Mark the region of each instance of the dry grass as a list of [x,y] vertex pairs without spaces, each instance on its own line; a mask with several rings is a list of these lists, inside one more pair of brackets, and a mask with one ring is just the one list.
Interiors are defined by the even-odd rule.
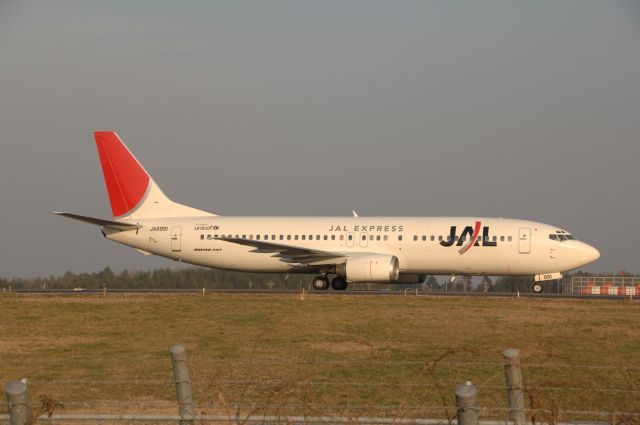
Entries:
[[[454,415],[451,409],[455,385],[470,379],[480,388],[480,405],[501,409],[506,406],[501,350],[510,347],[521,348],[530,406],[556,416],[558,410],[586,410],[640,412],[640,304],[623,302],[514,299],[316,296],[308,294],[303,302],[298,295],[137,295],[27,296],[7,295],[0,297],[0,382],[27,377],[31,382],[31,394],[36,402],[41,393],[64,403],[66,412],[85,410],[118,412],[135,410],[176,412],[168,349],[174,342],[187,344],[196,402],[203,412],[330,413],[404,417],[444,417]],[[503,412],[485,411],[484,416],[505,416]],[[249,407],[250,402],[272,407]]]

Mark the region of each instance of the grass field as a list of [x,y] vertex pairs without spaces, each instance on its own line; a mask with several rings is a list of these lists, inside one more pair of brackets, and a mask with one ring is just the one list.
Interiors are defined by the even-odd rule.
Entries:
[[242,412],[292,414],[343,414],[404,417],[442,417],[454,415],[454,385],[470,380],[479,387],[479,403],[484,417],[507,417],[502,350],[513,347],[521,349],[529,409],[547,411],[561,408],[565,420],[581,414],[569,411],[640,412],[640,304],[626,302],[465,298],[312,296],[250,295],[111,295],[41,296],[4,295],[0,297],[0,383],[27,377],[34,403],[43,393],[64,403],[63,412],[85,411],[116,412],[130,411],[176,412],[168,347],[179,342],[187,346],[196,402],[203,413]]

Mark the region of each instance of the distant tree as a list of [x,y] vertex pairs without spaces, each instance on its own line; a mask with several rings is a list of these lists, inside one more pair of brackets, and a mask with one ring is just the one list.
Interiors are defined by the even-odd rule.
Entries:
[[440,289],[440,285],[438,281],[433,275],[428,275],[423,285],[423,289],[430,291],[436,291]]
[[492,279],[488,276],[484,276],[482,281],[475,289],[476,292],[490,292],[493,287],[493,283]]
[[531,292],[534,280],[532,276],[505,276],[497,279],[493,288],[492,292]]

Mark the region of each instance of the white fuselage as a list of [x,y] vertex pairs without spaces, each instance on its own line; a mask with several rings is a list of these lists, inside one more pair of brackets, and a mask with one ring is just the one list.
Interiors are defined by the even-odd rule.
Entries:
[[[133,247],[146,254],[153,254],[196,265],[229,270],[280,273],[317,273],[311,284],[316,289],[345,290],[348,282],[419,283],[428,274],[493,275],[534,275],[536,282],[561,278],[561,272],[575,269],[596,260],[600,253],[588,244],[578,241],[566,231],[540,223],[520,220],[466,217],[459,218],[445,217],[358,217],[355,212],[353,217],[225,217],[177,203],[167,197],[115,132],[98,130],[94,135],[113,216],[111,220],[58,211],[57,215],[100,226],[108,239]],[[540,293],[542,286],[534,284],[533,290]],[[328,274],[336,274],[330,282]]]
[[[537,222],[496,218],[400,217],[232,217],[213,216],[209,217],[160,218],[131,220],[142,227],[136,230],[112,232],[105,228],[106,237],[146,252],[197,265],[230,270],[261,272],[314,272],[314,267],[302,269],[284,261],[270,253],[255,253],[255,248],[219,239],[229,237],[256,240],[308,249],[348,253],[371,253],[395,255],[398,260],[401,274],[528,275],[536,275],[572,270],[594,261],[599,257],[599,252],[587,244],[571,238],[553,239],[549,235],[572,235],[558,228]],[[475,244],[469,244],[475,233]]]

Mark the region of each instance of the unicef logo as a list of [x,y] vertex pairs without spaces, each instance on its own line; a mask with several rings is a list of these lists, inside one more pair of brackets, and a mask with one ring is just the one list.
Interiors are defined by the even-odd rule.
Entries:
[[203,224],[197,224],[194,226],[194,230],[200,231],[204,231],[219,230],[220,228],[221,227],[217,225]]

